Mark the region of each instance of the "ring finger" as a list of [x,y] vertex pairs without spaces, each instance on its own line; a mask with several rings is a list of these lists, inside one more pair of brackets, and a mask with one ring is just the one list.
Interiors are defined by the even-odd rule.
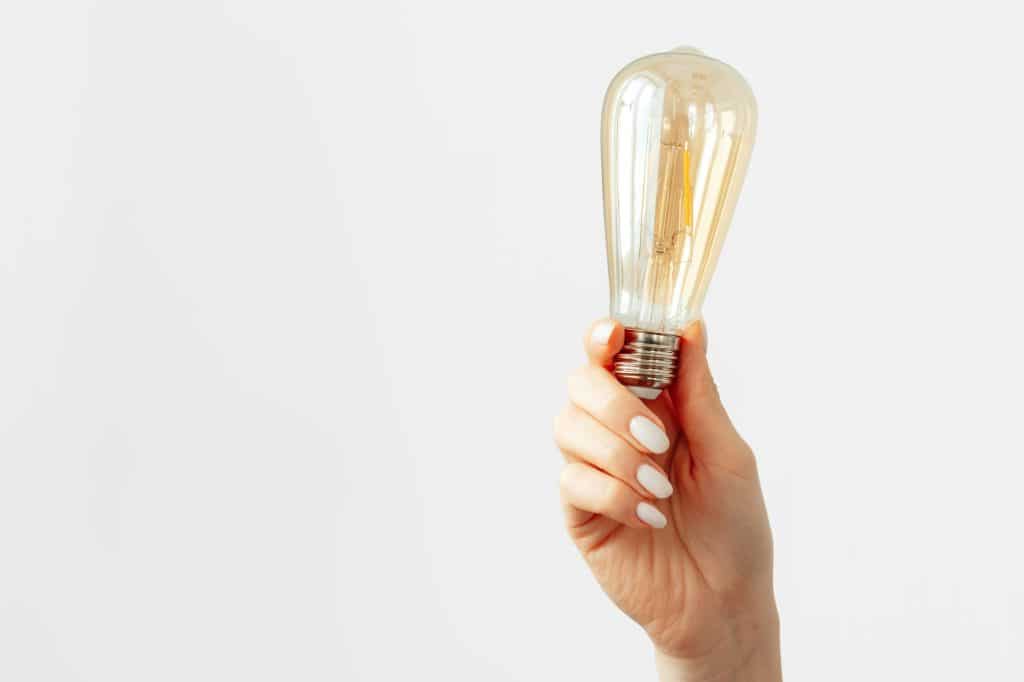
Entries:
[[556,443],[567,457],[580,460],[608,473],[622,481],[642,495],[662,499],[672,496],[673,488],[664,470],[650,457],[639,451],[600,423],[590,415],[574,405],[569,404],[558,417],[555,430]]

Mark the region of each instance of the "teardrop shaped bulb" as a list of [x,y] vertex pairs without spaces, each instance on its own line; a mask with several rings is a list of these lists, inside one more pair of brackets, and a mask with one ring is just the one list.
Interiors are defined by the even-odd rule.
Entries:
[[627,386],[656,390],[668,385],[675,378],[680,332],[699,315],[744,178],[754,139],[757,115],[756,103],[748,84],[735,69],[688,46],[638,59],[625,67],[613,79],[606,94],[602,120],[602,154],[611,315],[627,328],[626,344],[614,363],[615,374]]

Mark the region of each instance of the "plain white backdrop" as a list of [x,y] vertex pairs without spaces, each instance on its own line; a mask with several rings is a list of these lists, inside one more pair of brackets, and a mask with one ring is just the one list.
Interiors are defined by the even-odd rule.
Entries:
[[759,137],[747,181],[706,307],[713,367],[734,419],[759,456],[775,536],[785,672],[789,680],[1024,679],[1024,522],[1022,422],[1022,116],[1020,17],[1009,3],[631,2],[95,2],[10,2],[0,10],[0,679],[13,681],[258,680],[644,680],[655,675],[645,636],[604,598],[563,533],[557,499],[559,460],[549,432],[586,325],[607,307],[600,187],[599,116],[604,88],[617,69],[636,56],[686,43],[730,62],[746,75],[760,101]]

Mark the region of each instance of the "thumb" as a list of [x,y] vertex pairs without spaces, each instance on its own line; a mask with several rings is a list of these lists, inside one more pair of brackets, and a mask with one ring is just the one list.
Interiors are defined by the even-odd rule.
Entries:
[[752,456],[749,448],[736,431],[722,403],[707,361],[707,337],[703,320],[689,325],[682,333],[678,374],[670,393],[681,426],[694,456],[709,461],[718,461],[733,469],[746,465]]

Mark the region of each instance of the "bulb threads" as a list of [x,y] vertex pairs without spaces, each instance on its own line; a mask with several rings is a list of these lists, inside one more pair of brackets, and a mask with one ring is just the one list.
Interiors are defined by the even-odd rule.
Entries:
[[626,328],[623,348],[613,359],[613,373],[623,385],[659,389],[666,388],[675,378],[678,366],[680,339],[676,335]]

